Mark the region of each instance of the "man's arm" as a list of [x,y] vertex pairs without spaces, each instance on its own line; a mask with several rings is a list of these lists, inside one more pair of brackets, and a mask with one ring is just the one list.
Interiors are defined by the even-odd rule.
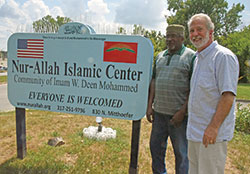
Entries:
[[234,101],[235,95],[231,92],[224,92],[221,96],[221,97],[217,106],[216,112],[215,113],[211,121],[207,127],[204,133],[203,138],[203,143],[207,148],[208,144],[213,144],[216,142],[216,138],[218,134],[219,129],[221,125],[229,113],[231,109],[232,105]]
[[187,98],[185,102],[182,106],[179,111],[176,112],[170,121],[175,127],[179,127],[181,124],[187,112],[188,102],[188,97],[189,99],[188,95]]
[[146,113],[147,119],[151,124],[153,121],[153,109],[152,107],[155,95],[155,80],[156,79],[152,78],[150,84],[149,89],[148,104]]

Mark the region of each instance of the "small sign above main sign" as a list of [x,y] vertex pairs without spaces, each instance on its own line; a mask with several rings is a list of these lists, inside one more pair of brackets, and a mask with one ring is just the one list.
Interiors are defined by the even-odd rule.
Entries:
[[153,54],[153,48],[151,42],[146,38],[139,36],[115,35],[105,35],[95,34],[94,30],[89,26],[78,23],[70,23],[62,26],[59,30],[58,34],[38,33],[17,33],[12,35],[8,41],[8,97],[12,105],[21,108],[27,108],[85,115],[134,120],[139,120],[145,115],[147,106],[148,92],[152,68]]

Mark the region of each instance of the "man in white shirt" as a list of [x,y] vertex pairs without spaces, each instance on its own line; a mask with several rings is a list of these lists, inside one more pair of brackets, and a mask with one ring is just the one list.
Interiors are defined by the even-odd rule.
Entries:
[[224,173],[225,164],[227,153],[227,142],[232,139],[234,130],[235,120],[234,107],[235,109],[235,100],[239,71],[239,65],[237,57],[228,49],[220,45],[215,41],[213,39],[214,25],[211,20],[210,17],[204,14],[197,14],[192,16],[188,23],[190,40],[197,49],[196,55],[197,57],[194,62],[194,67],[192,76],[188,106],[188,120],[187,131],[188,147],[189,169],[189,174],[220,174]]

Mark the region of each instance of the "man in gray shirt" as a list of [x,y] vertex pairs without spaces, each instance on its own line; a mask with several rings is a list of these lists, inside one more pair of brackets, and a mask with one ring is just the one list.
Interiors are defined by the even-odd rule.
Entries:
[[175,157],[175,164],[176,174],[187,174],[188,170],[187,145],[186,133],[187,117],[187,103],[189,92],[189,84],[192,68],[192,62],[194,55],[194,51],[188,48],[183,45],[184,37],[184,27],[180,25],[171,25],[167,27],[166,42],[168,49],[160,53],[157,57],[155,65],[153,70],[153,74],[150,86],[147,114],[147,118],[150,123],[152,123],[152,129],[150,141],[150,147],[152,158],[152,169],[154,174],[167,174],[165,163],[165,155],[167,147],[167,143],[168,137],[170,137],[174,151]]

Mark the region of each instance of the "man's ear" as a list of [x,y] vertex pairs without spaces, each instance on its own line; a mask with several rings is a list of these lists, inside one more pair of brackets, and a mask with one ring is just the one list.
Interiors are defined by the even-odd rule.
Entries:
[[209,33],[209,34],[212,38],[214,30],[210,30]]

